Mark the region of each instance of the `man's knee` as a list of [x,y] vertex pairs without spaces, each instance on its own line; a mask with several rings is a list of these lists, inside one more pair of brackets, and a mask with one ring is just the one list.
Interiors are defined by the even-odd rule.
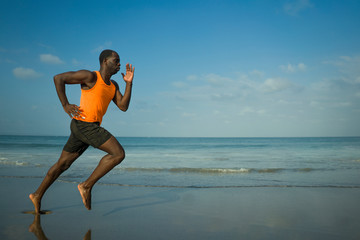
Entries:
[[125,158],[125,152],[123,148],[122,147],[114,154],[113,155],[114,163],[117,165],[121,163]]
[[57,166],[59,170],[63,171],[67,170],[78,157],[80,155],[77,153],[69,153],[63,152],[59,159],[57,163]]
[[63,162],[59,164],[59,168],[63,171],[67,170],[72,164],[72,162],[68,161],[64,162]]
[[121,163],[124,160],[125,156],[125,152],[123,148],[120,143],[116,140],[116,138],[112,136],[111,138],[98,148],[106,152],[113,157],[112,158],[112,159],[116,165]]

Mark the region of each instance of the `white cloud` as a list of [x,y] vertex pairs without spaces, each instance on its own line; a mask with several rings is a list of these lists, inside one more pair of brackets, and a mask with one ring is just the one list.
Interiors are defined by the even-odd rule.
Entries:
[[306,66],[304,63],[299,63],[298,66],[297,66],[299,70],[304,71],[305,71],[307,67]]
[[262,91],[269,93],[282,91],[288,88],[292,85],[290,81],[284,79],[276,78],[269,78],[263,83],[261,87]]
[[333,105],[336,107],[348,107],[352,105],[352,103],[350,102],[339,102]]
[[198,78],[196,75],[189,75],[189,77],[188,75],[186,79],[190,81],[194,81],[199,79]]
[[10,59],[5,58],[1,58],[0,56],[0,63],[4,63],[2,62],[12,64],[16,64],[16,62]]
[[105,43],[99,46],[92,50],[94,51],[91,52],[100,52],[111,47],[112,46],[112,42],[110,41],[106,41]]
[[349,56],[340,56],[339,58],[346,61],[350,61],[353,59]]
[[41,54],[40,56],[40,60],[45,63],[52,64],[63,64],[64,62],[58,57],[51,54]]
[[25,79],[32,79],[37,78],[41,76],[41,74],[30,68],[25,68],[19,67],[14,69],[13,68],[13,73],[16,78]]
[[316,101],[312,100],[314,101],[310,101],[309,105],[312,107],[320,107],[321,104],[317,101]]
[[204,77],[206,81],[212,84],[218,85],[222,85],[233,82],[233,80],[229,78],[225,77],[215,74],[207,74],[209,75],[205,75]]
[[38,47],[39,46],[46,49],[51,50],[53,50],[53,47],[49,45],[42,43],[38,43]]
[[256,109],[252,107],[246,106],[242,108],[238,114],[240,116],[244,116],[249,114],[253,114],[262,115],[266,114],[267,111],[263,109]]
[[305,71],[307,67],[306,66],[304,63],[300,63],[296,65],[289,64],[287,65],[281,65],[279,66],[282,71],[289,73],[294,73],[298,71]]
[[176,81],[178,82],[173,82],[172,85],[177,88],[182,88],[187,86],[187,84],[186,83],[181,81]]
[[289,64],[287,66],[283,65],[282,65],[279,67],[283,70],[281,71],[288,72],[295,72],[295,67],[293,65]]
[[248,113],[253,113],[256,111],[251,107],[244,107],[239,113],[240,116],[242,116]]
[[73,59],[72,62],[72,64],[76,66],[81,65],[81,61],[80,63],[77,59]]
[[267,111],[264,109],[260,109],[255,112],[260,115],[266,114]]
[[[239,136],[311,136],[316,135],[323,136],[325,132],[334,135],[344,135],[331,131],[337,127],[338,120],[333,120],[333,123],[329,123],[328,119],[334,119],[338,116],[342,116],[348,123],[359,118],[360,86],[357,82],[359,75],[359,62],[355,56],[335,58],[342,65],[326,66],[331,70],[319,75],[310,74],[308,81],[299,83],[292,82],[290,78],[280,78],[282,69],[278,68],[276,72],[268,73],[258,70],[246,72],[234,72],[229,75],[215,74],[215,73],[192,75],[185,78],[178,82],[174,82],[172,91],[162,92],[161,99],[155,100],[161,103],[159,108],[154,110],[166,115],[169,119],[168,123],[181,129],[181,134],[194,136],[198,135]],[[286,65],[286,70],[303,71],[308,68],[304,63]],[[213,131],[209,131],[214,126],[219,126]],[[195,78],[197,82],[189,82]],[[323,123],[327,123],[326,127]]]
[[[235,100],[240,99],[247,95],[249,91],[256,90],[259,84],[249,79],[248,75],[243,75],[233,78],[212,73],[211,73],[198,76],[192,75],[191,79],[197,79],[195,84],[189,84],[185,81],[181,82],[173,82],[172,85],[176,88],[176,92],[165,93],[169,96],[175,97],[180,100],[193,101],[199,102],[200,101],[207,101],[212,100],[217,102],[221,102],[228,101],[232,102]],[[189,78],[187,76],[187,81]]]
[[284,3],[283,9],[286,14],[293,16],[297,16],[299,12],[303,11],[314,6],[313,5],[309,0],[297,0],[295,1],[289,2],[285,4]]
[[264,74],[263,72],[256,69],[254,70],[251,72],[250,71],[250,75],[260,78],[261,78],[265,75]]
[[198,114],[194,113],[183,112],[182,115],[182,117],[189,118],[195,118],[198,116],[196,115]]
[[337,77],[338,80],[344,83],[346,83],[352,85],[356,85],[360,84],[360,56],[340,56],[338,59],[325,61],[322,63],[334,66],[336,70],[338,70],[341,74],[341,76]]
[[224,92],[226,93],[215,93],[211,95],[211,99],[213,100],[220,101],[227,101],[236,99],[238,96],[236,94],[228,92]]

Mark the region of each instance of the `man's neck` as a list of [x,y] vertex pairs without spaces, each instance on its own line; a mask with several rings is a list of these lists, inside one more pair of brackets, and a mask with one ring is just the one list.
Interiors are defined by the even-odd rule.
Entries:
[[105,83],[109,84],[110,83],[110,79],[112,75],[113,74],[108,73],[105,69],[101,68],[100,69],[99,71],[101,76]]

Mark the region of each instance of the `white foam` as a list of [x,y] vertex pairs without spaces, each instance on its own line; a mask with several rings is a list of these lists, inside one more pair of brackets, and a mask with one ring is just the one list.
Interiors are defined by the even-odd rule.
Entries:
[[1,158],[0,160],[0,164],[5,165],[21,166],[25,166],[29,164],[25,162],[15,161],[8,160],[7,158]]

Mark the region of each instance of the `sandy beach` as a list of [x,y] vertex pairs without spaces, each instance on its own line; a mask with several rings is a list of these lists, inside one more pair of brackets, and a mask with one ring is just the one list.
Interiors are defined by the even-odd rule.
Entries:
[[50,214],[38,216],[22,213],[33,210],[32,204],[28,198],[28,194],[38,185],[41,179],[31,178],[0,178],[0,185],[2,190],[1,207],[1,224],[0,239],[59,239],[360,239],[360,210],[358,203],[360,196],[360,188],[273,188],[269,187],[235,188],[164,188],[142,187],[123,187],[97,184],[93,191],[93,210],[87,211],[83,205],[75,183],[57,182],[51,187],[45,196],[42,205],[42,210],[51,210]]

